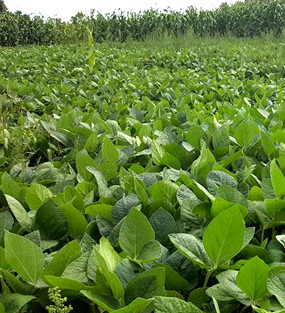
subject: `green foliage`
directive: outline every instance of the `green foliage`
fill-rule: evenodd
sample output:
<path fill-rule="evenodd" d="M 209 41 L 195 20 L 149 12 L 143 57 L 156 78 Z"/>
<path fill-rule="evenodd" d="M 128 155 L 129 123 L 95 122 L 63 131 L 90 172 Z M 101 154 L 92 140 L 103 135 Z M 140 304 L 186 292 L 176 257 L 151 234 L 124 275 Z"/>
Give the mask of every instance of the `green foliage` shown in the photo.
<path fill-rule="evenodd" d="M 0 0 L 0 13 L 3 13 L 7 11 L 7 8 L 4 2 L 4 0 Z"/>
<path fill-rule="evenodd" d="M 284 44 L 276 41 L 256 40 L 195 39 L 189 43 L 171 39 L 158 42 L 118 44 L 96 44 L 90 35 L 90 45 L 2 48 L 0 60 L 0 240 L 0 312 L 44 312 L 46 307 L 55 312 L 73 311 L 86 312 L 148 313 L 195 312 L 200 313 L 281 312 L 285 310 L 284 231 L 285 220 L 284 179 L 285 170 L 284 93 Z"/>
<path fill-rule="evenodd" d="M 102 14 L 93 10 L 90 15 L 84 15 L 81 11 L 68 22 L 64 22 L 59 19 L 51 18 L 46 20 L 40 16 L 32 17 L 19 11 L 15 13 L 7 12 L 3 1 L 0 2 L 0 46 L 9 46 L 33 44 L 45 45 L 84 42 L 102 42 L 106 41 L 125 42 L 129 40 L 144 40 L 151 38 L 167 37 L 172 36 L 176 37 L 185 35 L 193 32 L 196 36 L 233 35 L 239 37 L 253 37 L 268 33 L 272 33 L 278 37 L 282 34 L 285 24 L 285 8 L 283 0 L 249 0 L 239 1 L 230 5 L 223 3 L 219 8 L 212 10 L 199 10 L 191 6 L 183 11 L 176 11 L 169 9 L 162 11 L 151 9 L 136 13 L 132 12 L 115 11 L 109 14 Z M 199 146 L 203 131 L 200 126 L 195 124 L 189 129 L 187 141 L 192 141 L 194 147 Z M 94 66 L 95 55 L 90 49 L 89 62 L 90 69 Z M 194 131 L 198 136 L 190 138 Z M 252 139 L 249 133 L 247 141 Z M 254 130 L 249 126 L 248 131 Z"/>

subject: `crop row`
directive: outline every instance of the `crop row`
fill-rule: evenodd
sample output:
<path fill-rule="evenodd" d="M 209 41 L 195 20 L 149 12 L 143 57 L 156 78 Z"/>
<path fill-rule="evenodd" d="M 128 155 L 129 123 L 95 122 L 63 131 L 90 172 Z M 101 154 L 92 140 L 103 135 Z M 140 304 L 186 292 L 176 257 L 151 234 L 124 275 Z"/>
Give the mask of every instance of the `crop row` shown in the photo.
<path fill-rule="evenodd" d="M 157 44 L 149 47 L 139 44 L 112 46 L 103 44 L 95 49 L 90 35 L 89 46 L 21 47 L 2 49 L 0 61 L 0 312 L 15 313 L 49 312 L 196 313 L 284 312 L 285 268 L 284 240 L 285 196 L 284 65 L 284 44 L 242 41 L 199 42 L 190 49 L 173 49 L 169 43 L 166 48 Z"/>

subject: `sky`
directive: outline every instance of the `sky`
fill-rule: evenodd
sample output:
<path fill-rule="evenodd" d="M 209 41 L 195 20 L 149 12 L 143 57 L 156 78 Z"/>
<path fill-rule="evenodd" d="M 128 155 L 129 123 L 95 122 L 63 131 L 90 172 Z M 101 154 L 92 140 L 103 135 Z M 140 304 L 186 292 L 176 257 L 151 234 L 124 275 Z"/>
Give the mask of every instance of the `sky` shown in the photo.
<path fill-rule="evenodd" d="M 4 0 L 4 2 L 10 11 L 14 12 L 18 10 L 28 14 L 41 14 L 47 17 L 57 17 L 67 21 L 78 12 L 81 11 L 88 14 L 92 8 L 101 13 L 110 13 L 119 8 L 124 11 L 132 11 L 136 12 L 140 10 L 148 9 L 152 7 L 155 8 L 164 9 L 170 7 L 175 10 L 184 9 L 192 5 L 197 8 L 209 9 L 217 7 L 225 1 L 221 0 L 146 0 L 141 1 L 135 0 L 122 0 L 118 1 L 114 0 L 48 0 Z M 236 0 L 228 0 L 227 3 L 232 3 Z"/>

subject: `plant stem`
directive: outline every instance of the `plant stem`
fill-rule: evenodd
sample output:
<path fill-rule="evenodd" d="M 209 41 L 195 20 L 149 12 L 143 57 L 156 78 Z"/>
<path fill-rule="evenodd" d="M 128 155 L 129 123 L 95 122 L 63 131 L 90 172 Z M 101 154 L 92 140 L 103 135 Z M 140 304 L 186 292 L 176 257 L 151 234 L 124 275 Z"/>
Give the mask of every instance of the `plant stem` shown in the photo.
<path fill-rule="evenodd" d="M 261 244 L 264 240 L 265 229 L 263 226 L 262 228 L 261 239 Z"/>
<path fill-rule="evenodd" d="M 272 230 L 272 241 L 274 239 L 275 235 L 275 227 L 273 227 Z"/>
<path fill-rule="evenodd" d="M 213 271 L 214 270 L 211 270 L 207 271 L 207 272 L 204 282 L 203 286 L 204 288 L 207 287 L 208 282 L 211 275 Z"/>

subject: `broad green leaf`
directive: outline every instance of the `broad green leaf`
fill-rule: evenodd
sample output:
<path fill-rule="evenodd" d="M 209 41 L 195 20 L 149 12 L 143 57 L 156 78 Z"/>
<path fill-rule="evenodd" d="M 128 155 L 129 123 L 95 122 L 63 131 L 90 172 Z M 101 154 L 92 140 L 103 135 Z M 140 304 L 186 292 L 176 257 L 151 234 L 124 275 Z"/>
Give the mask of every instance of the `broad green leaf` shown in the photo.
<path fill-rule="evenodd" d="M 83 212 L 84 204 L 83 200 L 79 192 L 74 188 L 70 186 L 66 186 L 64 190 L 64 205 L 65 203 L 69 203 L 71 204 L 77 209 L 81 212 L 82 210 Z"/>
<path fill-rule="evenodd" d="M 161 201 L 162 199 L 167 200 L 168 200 L 172 203 L 175 203 L 176 199 L 176 193 L 178 189 L 178 186 L 170 181 L 162 180 L 164 181 L 159 181 L 157 182 L 149 188 L 150 192 L 151 195 L 154 201 Z"/>
<path fill-rule="evenodd" d="M 71 237 L 75 238 L 79 237 L 83 235 L 86 229 L 88 224 L 83 214 L 78 210 L 70 203 L 67 203 L 60 207 L 68 224 L 68 231 L 71 236 Z"/>
<path fill-rule="evenodd" d="M 276 197 L 279 198 L 285 195 L 285 178 L 283 174 L 277 165 L 275 159 L 271 162 L 270 167 L 270 175 L 272 184 Z"/>
<path fill-rule="evenodd" d="M 5 230 L 9 230 L 8 231 L 12 229 L 14 222 L 14 220 L 12 216 L 9 212 L 4 212 L 0 213 L 0 239 L 3 235 Z"/>
<path fill-rule="evenodd" d="M 266 294 L 267 290 L 267 280 L 269 272 L 269 267 L 262 260 L 257 257 L 254 257 L 247 262 L 239 271 L 238 276 L 237 274 L 236 280 L 238 287 L 245 292 L 248 297 L 253 301 L 262 298 Z"/>
<path fill-rule="evenodd" d="M 197 197 L 195 193 L 194 192 L 184 185 L 180 185 L 178 189 L 176 194 L 177 200 L 181 206 L 185 200 L 197 200 Z"/>
<path fill-rule="evenodd" d="M 144 187 L 144 186 L 143 182 L 139 179 L 138 178 L 134 178 L 134 186 L 135 192 L 137 196 L 141 203 L 145 206 L 147 206 L 149 201 L 147 192 L 146 191 Z"/>
<path fill-rule="evenodd" d="M 252 308 L 256 311 L 254 312 L 261 313 L 270 313 L 270 312 L 264 309 L 258 307 L 254 305 L 252 305 Z M 285 310 L 277 310 L 279 311 L 274 311 L 274 313 L 285 313 Z"/>
<path fill-rule="evenodd" d="M 97 216 L 106 218 L 107 220 L 111 221 L 112 219 L 113 206 L 111 205 L 100 203 L 96 204 L 93 204 L 85 208 L 85 213 L 93 217 L 97 217 Z"/>
<path fill-rule="evenodd" d="M 125 301 L 127 305 L 138 298 L 142 298 L 149 299 L 155 296 L 160 296 L 163 294 L 164 290 L 165 270 L 162 268 L 156 268 L 144 272 L 137 275 L 132 278 L 127 285 L 125 291 Z"/>
<path fill-rule="evenodd" d="M 204 143 L 201 149 L 200 156 L 192 163 L 191 168 L 191 174 L 195 176 L 200 183 L 205 183 L 206 178 L 211 169 L 211 165 L 215 162 L 215 157 L 207 147 Z"/>
<path fill-rule="evenodd" d="M 130 211 L 139 204 L 139 201 L 136 195 L 132 194 L 125 197 L 124 197 L 118 201 L 117 202 L 114 206 L 112 214 L 112 218 L 115 223 L 117 223 L 122 220 L 125 216 L 127 216 Z"/>
<path fill-rule="evenodd" d="M 83 179 L 87 181 L 90 181 L 92 177 L 92 173 L 85 168 L 89 166 L 94 167 L 96 167 L 96 165 L 95 161 L 91 158 L 86 150 L 82 150 L 76 154 L 76 165 L 78 172 Z"/>
<path fill-rule="evenodd" d="M 96 304 L 101 308 L 107 311 L 107 312 L 111 312 L 121 307 L 119 302 L 115 299 L 112 297 L 108 295 L 100 294 L 100 291 L 102 290 L 95 291 L 83 290 L 85 291 L 81 291 L 81 292 L 86 298 L 90 300 Z"/>
<path fill-rule="evenodd" d="M 285 200 L 277 199 L 267 199 L 264 201 L 266 213 L 267 211 L 271 216 L 275 216 L 280 210 L 284 209 L 285 205 Z"/>
<path fill-rule="evenodd" d="M 206 180 L 207 186 L 208 191 L 214 195 L 219 188 L 219 187 L 223 185 L 227 185 L 233 188 L 236 188 L 237 186 L 237 182 L 233 177 L 226 173 L 221 171 L 215 170 L 216 171 L 211 171 L 208 175 Z"/>
<path fill-rule="evenodd" d="M 162 253 L 162 250 L 160 245 L 158 241 L 154 240 L 155 241 L 151 241 L 145 244 L 141 250 L 137 258 L 137 261 L 138 259 L 140 263 L 149 263 L 158 259 L 159 259 Z"/>
<path fill-rule="evenodd" d="M 188 143 L 196 149 L 200 150 L 201 144 L 201 140 L 204 134 L 204 130 L 203 129 L 200 125 L 196 124 L 192 124 L 192 126 L 191 126 L 186 134 L 186 139 Z"/>
<path fill-rule="evenodd" d="M 119 159 L 119 153 L 117 149 L 110 139 L 107 137 L 105 137 L 105 138 L 102 145 L 102 156 L 103 158 L 108 160 L 112 160 L 115 162 L 117 162 Z"/>
<path fill-rule="evenodd" d="M 155 235 L 153 230 L 149 222 L 144 214 L 135 209 L 133 209 L 128 215 L 124 221 L 121 227 L 119 237 L 119 242 L 122 249 L 133 259 L 138 260 L 138 258 L 145 245 L 155 240 Z"/>
<path fill-rule="evenodd" d="M 87 286 L 75 280 L 69 278 L 52 276 L 48 275 L 45 275 L 45 280 L 50 286 L 57 287 L 62 290 L 77 290 L 75 291 L 87 290 L 92 289 L 92 286 Z"/>
<path fill-rule="evenodd" d="M 115 299 L 119 300 L 123 297 L 124 293 L 124 290 L 121 282 L 115 273 L 112 272 L 109 268 L 108 264 L 106 260 L 100 253 L 97 248 L 96 250 L 95 248 L 95 253 L 98 266 L 99 269 L 104 276 L 110 287 L 112 291 L 113 295 Z"/>
<path fill-rule="evenodd" d="M 34 299 L 35 299 L 35 297 L 30 295 L 24 295 L 15 293 L 13 294 L 7 294 L 2 300 L 3 306 L 5 307 L 5 311 L 2 312 L 7 313 L 12 313 L 21 312 L 21 309 L 28 303 Z"/>
<path fill-rule="evenodd" d="M 67 147 L 73 147 L 73 143 L 65 134 L 55 131 L 50 131 L 50 136 L 62 144 Z"/>
<path fill-rule="evenodd" d="M 261 130 L 261 135 L 262 143 L 264 150 L 267 156 L 270 157 L 276 149 L 274 143 L 269 134 L 262 131 Z"/>
<path fill-rule="evenodd" d="M 171 267 L 167 265 L 162 263 L 158 263 L 153 266 L 153 268 L 164 268 L 165 270 L 165 288 L 168 290 L 184 291 L 185 290 L 189 287 L 189 284 L 187 280 L 185 279 L 180 275 Z"/>
<path fill-rule="evenodd" d="M 18 184 L 18 183 L 14 181 L 8 173 L 4 172 L 4 173 L 1 178 L 1 189 L 3 193 L 12 197 L 19 201 L 21 201 L 21 189 Z"/>
<path fill-rule="evenodd" d="M 234 207 L 239 209 L 241 214 L 245 217 L 246 216 L 248 212 L 246 207 L 239 204 L 233 203 L 235 202 L 230 202 L 222 198 L 218 198 L 218 196 L 212 203 L 211 210 L 211 214 L 214 218 L 222 212 L 230 208 L 232 208 Z"/>
<path fill-rule="evenodd" d="M 107 181 L 100 171 L 98 171 L 95 167 L 89 166 L 86 167 L 86 168 L 88 172 L 92 173 L 94 176 L 96 180 L 98 186 L 98 190 L 100 197 L 110 197 L 112 196 L 112 192 L 108 187 Z"/>
<path fill-rule="evenodd" d="M 216 268 L 221 264 L 225 263 L 231 259 L 239 252 L 242 247 L 244 241 L 245 231 L 245 224 L 242 216 L 238 208 L 229 208 L 221 213 L 213 219 L 206 229 L 203 238 L 203 243 L 206 251 L 208 255 L 215 265 Z"/>
<path fill-rule="evenodd" d="M 247 200 L 244 195 L 235 188 L 233 188 L 227 185 L 222 185 L 222 187 L 221 185 L 217 191 L 216 196 L 216 197 L 220 197 L 229 202 L 232 202 L 243 206 L 247 208 L 248 204 Z"/>
<path fill-rule="evenodd" d="M 135 300 L 128 305 L 123 308 L 113 311 L 111 312 L 116 313 L 141 313 L 145 312 L 145 309 L 152 303 L 153 299 L 149 299 L 137 298 Z"/>
<path fill-rule="evenodd" d="M 209 295 L 206 293 L 207 289 L 207 287 L 202 287 L 194 289 L 191 293 L 190 292 L 188 299 L 186 300 L 191 302 L 199 308 L 201 308 L 204 304 L 205 303 L 210 299 Z"/>
<path fill-rule="evenodd" d="M 172 215 L 166 211 L 161 208 L 160 208 L 150 217 L 149 221 L 155 233 L 156 238 L 162 245 L 167 246 L 169 243 L 169 239 L 168 235 L 174 233 L 178 233 L 179 231 L 178 227 Z"/>
<path fill-rule="evenodd" d="M 172 312 L 179 313 L 202 313 L 202 311 L 193 304 L 189 302 L 186 302 L 182 300 L 175 297 L 156 297 L 155 300 L 154 304 L 155 308 L 154 312 L 157 313 L 168 313 Z"/>
<path fill-rule="evenodd" d="M 62 211 L 56 203 L 56 202 L 50 199 L 42 205 L 37 211 L 35 220 L 36 228 L 40 231 L 42 239 L 46 239 L 51 240 L 60 238 L 66 234 L 68 230 L 68 223 Z"/>
<path fill-rule="evenodd" d="M 220 147 L 225 147 L 229 146 L 230 141 L 229 140 L 229 135 L 228 130 L 226 125 L 224 125 L 220 127 L 212 134 L 212 140 L 214 148 L 215 149 L 222 148 Z"/>
<path fill-rule="evenodd" d="M 219 282 L 219 283 L 207 289 L 207 293 L 210 297 L 214 297 L 216 300 L 221 301 L 227 301 L 236 300 L 244 304 L 245 305 L 250 305 L 250 301 L 247 297 L 245 293 L 237 286 L 236 281 L 236 277 L 238 273 L 238 272 L 233 270 L 230 270 L 222 272 L 216 276 L 216 278 Z"/>
<path fill-rule="evenodd" d="M 161 158 L 160 162 L 162 165 L 166 165 L 170 167 L 170 168 L 177 169 L 177 170 L 181 169 L 181 164 L 177 158 L 168 152 L 165 152 L 162 158 Z"/>
<path fill-rule="evenodd" d="M 130 280 L 137 274 L 141 272 L 143 272 L 143 268 L 138 264 L 134 262 L 127 258 L 124 258 L 118 265 L 115 270 L 116 275 L 118 276 L 122 283 L 124 287 L 125 287 Z"/>
<path fill-rule="evenodd" d="M 253 140 L 255 135 L 257 135 L 259 132 L 258 126 L 253 122 L 249 120 L 243 120 L 238 126 L 234 134 L 236 140 L 241 146 L 245 147 L 251 144 Z"/>
<path fill-rule="evenodd" d="M 46 187 L 42 185 L 33 183 L 27 191 L 25 197 L 25 199 L 27 203 L 32 210 L 36 210 L 47 200 L 53 196 L 52 192 Z"/>
<path fill-rule="evenodd" d="M 97 246 L 98 251 L 103 258 L 104 258 L 108 268 L 113 273 L 120 262 L 121 261 L 121 257 L 119 255 L 114 249 L 110 243 L 107 238 L 102 237 L 100 240 L 100 244 L 101 245 Z"/>
<path fill-rule="evenodd" d="M 81 256 L 81 248 L 80 244 L 76 241 L 75 240 L 70 242 L 65 245 L 53 255 L 51 262 L 46 266 L 43 272 L 43 275 L 56 276 L 61 276 L 65 269 L 69 264 Z"/>
<path fill-rule="evenodd" d="M 237 286 L 236 281 L 236 277 L 238 273 L 237 271 L 229 270 L 230 271 L 225 271 L 217 275 L 216 278 L 219 282 L 219 283 L 207 289 L 207 293 L 210 297 L 214 297 L 216 300 L 221 301 L 230 301 L 234 299 L 246 305 L 248 305 L 251 303 L 243 291 Z"/>
<path fill-rule="evenodd" d="M 24 208 L 19 201 L 12 197 L 8 195 L 5 195 L 7 202 L 13 214 L 19 223 L 24 229 L 29 230 L 31 229 L 32 223 L 32 218 Z"/>
<path fill-rule="evenodd" d="M 213 265 L 206 252 L 203 245 L 202 241 L 196 237 L 190 234 L 184 234 L 180 233 L 182 234 L 173 234 L 169 235 L 169 237 L 174 246 L 178 249 L 180 253 L 182 253 L 185 257 L 189 259 L 194 263 L 205 269 L 210 269 Z"/>
<path fill-rule="evenodd" d="M 102 145 L 102 162 L 98 167 L 98 168 L 104 175 L 107 181 L 111 180 L 112 178 L 116 177 L 117 173 L 117 162 L 119 159 L 119 153 L 115 146 L 114 145 L 108 137 L 105 137 L 105 138 Z"/>
<path fill-rule="evenodd" d="M 71 279 L 80 282 L 84 284 L 88 284 L 88 278 L 87 273 L 88 263 L 91 253 L 92 252 L 88 251 L 83 253 L 77 259 L 73 261 L 68 265 L 67 266 L 61 276 L 61 277 Z"/>
<path fill-rule="evenodd" d="M 5 255 L 5 250 L 4 248 L 0 246 L 0 269 L 9 270 L 11 267 L 7 261 Z"/>
<path fill-rule="evenodd" d="M 253 186 L 250 190 L 249 194 L 248 199 L 252 201 L 262 201 L 264 200 L 264 196 L 261 188 L 257 187 L 258 186 Z"/>
<path fill-rule="evenodd" d="M 6 260 L 21 277 L 34 285 L 36 285 L 39 278 L 43 270 L 44 264 L 44 255 L 39 247 L 35 244 L 29 240 L 24 237 L 11 233 L 5 231 L 5 250 Z"/>
<path fill-rule="evenodd" d="M 285 267 L 280 265 L 281 266 L 274 266 L 270 271 L 268 277 L 268 282 L 267 280 L 268 288 L 269 292 L 276 297 L 282 306 L 285 307 Z"/>
<path fill-rule="evenodd" d="M 165 149 L 156 141 L 153 141 L 151 145 L 151 149 L 152 159 L 155 164 L 159 165 L 161 164 L 161 160 L 163 157 L 165 153 Z"/>

